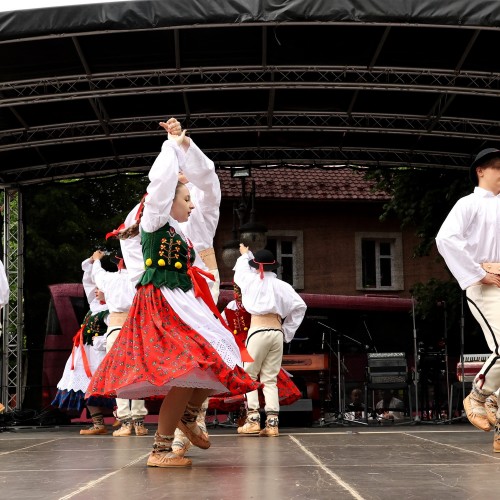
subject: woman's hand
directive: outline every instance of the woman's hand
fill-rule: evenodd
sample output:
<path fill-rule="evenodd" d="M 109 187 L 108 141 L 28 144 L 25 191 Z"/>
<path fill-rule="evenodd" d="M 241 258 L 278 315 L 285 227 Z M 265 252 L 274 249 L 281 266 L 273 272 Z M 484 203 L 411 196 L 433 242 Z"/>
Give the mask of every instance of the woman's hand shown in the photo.
<path fill-rule="evenodd" d="M 173 118 L 168 119 L 167 122 L 159 122 L 159 124 L 167 133 L 171 135 L 178 136 L 181 134 L 182 128 L 180 123 L 177 119 L 172 117 Z"/>
<path fill-rule="evenodd" d="M 175 142 L 186 150 L 189 146 L 189 140 L 186 136 L 187 130 L 182 130 L 181 126 L 177 119 L 171 118 L 166 122 L 159 122 L 159 125 L 166 131 L 168 135 L 168 139 Z"/>
<path fill-rule="evenodd" d="M 96 260 L 100 260 L 104 257 L 105 253 L 101 250 L 96 250 L 92 255 L 90 259 L 92 263 Z"/>

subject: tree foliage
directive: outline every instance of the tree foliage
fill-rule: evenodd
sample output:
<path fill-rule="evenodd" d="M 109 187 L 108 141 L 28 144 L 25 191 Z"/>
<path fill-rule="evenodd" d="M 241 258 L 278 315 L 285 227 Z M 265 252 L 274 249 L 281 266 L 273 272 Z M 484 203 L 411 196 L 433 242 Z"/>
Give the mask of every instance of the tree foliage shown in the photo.
<path fill-rule="evenodd" d="M 461 170 L 440 170 L 431 168 L 419 169 L 406 167 L 395 169 L 376 169 L 368 172 L 368 178 L 376 181 L 376 187 L 391 194 L 391 199 L 384 205 L 383 220 L 393 213 L 401 223 L 401 227 L 415 227 L 416 233 L 419 239 L 419 244 L 414 250 L 414 256 L 421 256 L 428 255 L 434 243 L 434 238 L 446 216 L 458 199 L 471 191 L 471 186 L 468 176 Z"/>
<path fill-rule="evenodd" d="M 462 170 L 419 169 L 407 167 L 395 169 L 380 169 L 372 170 L 367 173 L 368 178 L 376 181 L 376 188 L 391 194 L 391 198 L 384 206 L 382 220 L 393 214 L 400 222 L 401 227 L 413 227 L 419 242 L 414 249 L 414 258 L 428 255 L 435 242 L 435 236 L 449 212 L 458 199 L 470 193 L 472 188 L 468 175 Z M 418 321 L 420 331 L 419 336 L 426 344 L 439 344 L 451 331 L 454 338 L 453 350 L 458 351 L 458 335 L 462 313 L 467 317 L 467 334 L 476 346 L 481 340 L 482 335 L 476 323 L 471 317 L 467 306 L 463 308 L 463 295 L 455 279 L 450 275 L 450 280 L 442 281 L 433 278 L 426 283 L 416 283 L 413 287 L 412 294 L 416 301 L 415 315 Z M 446 326 L 442 325 L 446 311 Z"/>
<path fill-rule="evenodd" d="M 82 278 L 81 262 L 99 248 L 115 251 L 120 247 L 116 240 L 106 242 L 105 237 L 106 233 L 118 227 L 132 208 L 139 202 L 147 186 L 147 178 L 141 174 L 136 176 L 118 176 L 29 186 L 23 189 L 23 212 L 25 235 L 25 274 L 24 278 L 25 314 L 25 328 L 28 351 L 29 385 L 33 386 L 32 394 L 27 390 L 27 406 L 38 407 L 36 399 L 40 392 L 38 385 L 41 378 L 42 359 L 40 355 L 45 339 L 45 328 L 50 296 L 48 285 L 58 283 L 70 283 L 81 282 Z M 30 396 L 36 400 L 30 401 Z"/>

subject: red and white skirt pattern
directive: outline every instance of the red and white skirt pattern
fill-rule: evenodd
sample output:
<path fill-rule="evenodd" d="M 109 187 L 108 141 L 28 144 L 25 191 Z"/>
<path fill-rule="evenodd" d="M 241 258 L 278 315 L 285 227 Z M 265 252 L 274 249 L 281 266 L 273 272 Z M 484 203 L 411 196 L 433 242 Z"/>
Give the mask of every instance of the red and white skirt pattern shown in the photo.
<path fill-rule="evenodd" d="M 225 396 L 242 394 L 258 389 L 262 385 L 252 380 L 238 364 L 232 368 L 224 361 L 218 351 L 200 334 L 183 321 L 166 300 L 161 290 L 150 284 L 138 287 L 135 298 L 127 319 L 113 346 L 102 362 L 90 381 L 87 392 L 87 397 L 100 395 L 128 399 L 136 399 L 165 396 L 172 387 L 189 387 L 211 389 L 216 396 Z"/>

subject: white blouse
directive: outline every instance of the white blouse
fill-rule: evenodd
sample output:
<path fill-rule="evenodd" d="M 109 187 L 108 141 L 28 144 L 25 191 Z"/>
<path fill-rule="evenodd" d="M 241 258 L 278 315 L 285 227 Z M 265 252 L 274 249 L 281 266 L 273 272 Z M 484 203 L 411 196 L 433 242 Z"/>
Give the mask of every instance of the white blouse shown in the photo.
<path fill-rule="evenodd" d="M 181 237 L 186 238 L 180 224 L 169 215 L 175 194 L 175 190 L 178 180 L 179 166 L 183 170 L 186 176 L 193 184 L 204 181 L 205 174 L 200 163 L 188 161 L 184 163 L 193 145 L 192 140 L 186 156 L 179 153 L 180 148 L 175 142 L 166 140 L 163 145 L 161 153 L 155 161 L 149 174 L 150 183 L 147 189 L 148 194 L 145 200 L 143 213 L 140 225 L 142 229 L 148 232 L 153 232 L 162 227 L 168 222 L 177 232 Z M 181 319 L 205 338 L 217 351 L 226 364 L 232 369 L 236 365 L 242 366 L 240 352 L 232 333 L 222 325 L 202 299 L 195 297 L 193 289 L 186 292 L 179 289 L 170 290 L 163 286 L 161 290 L 167 301 Z M 190 223 L 191 217 L 183 227 L 192 234 Z"/>
<path fill-rule="evenodd" d="M 473 193 L 458 200 L 444 221 L 436 237 L 436 244 L 448 267 L 462 289 L 478 282 L 487 274 L 479 264 L 486 262 L 500 262 L 500 195 L 496 196 L 491 192 L 477 186 Z"/>
<path fill-rule="evenodd" d="M 129 277 L 126 269 L 119 270 L 115 272 L 109 272 L 103 269 L 100 260 L 95 260 L 92 267 L 92 276 L 96 285 L 104 294 L 106 303 L 110 312 L 128 312 L 132 304 L 136 290 Z"/>
<path fill-rule="evenodd" d="M 291 285 L 277 278 L 276 274 L 269 271 L 263 273 L 265 278 L 261 279 L 259 271 L 249 266 L 249 260 L 254 258 L 250 251 L 239 257 L 234 268 L 234 281 L 241 289 L 243 307 L 251 314 L 260 315 L 274 313 L 284 320 L 282 324 L 285 342 L 291 342 L 305 315 L 307 307 L 304 301 Z"/>

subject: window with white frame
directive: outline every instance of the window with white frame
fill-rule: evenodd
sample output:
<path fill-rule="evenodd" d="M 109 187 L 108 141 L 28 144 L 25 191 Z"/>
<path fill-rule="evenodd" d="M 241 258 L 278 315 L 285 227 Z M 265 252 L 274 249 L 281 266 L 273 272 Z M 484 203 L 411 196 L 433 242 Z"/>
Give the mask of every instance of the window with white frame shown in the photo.
<path fill-rule="evenodd" d="M 403 275 L 402 238 L 401 233 L 360 232 L 355 234 L 356 262 L 356 288 L 360 290 L 404 290 Z"/>
<path fill-rule="evenodd" d="M 304 288 L 303 237 L 302 231 L 271 230 L 267 234 L 267 243 L 266 248 L 274 254 L 277 260 L 281 265 L 276 271 L 277 276 L 291 285 L 298 291 Z"/>

